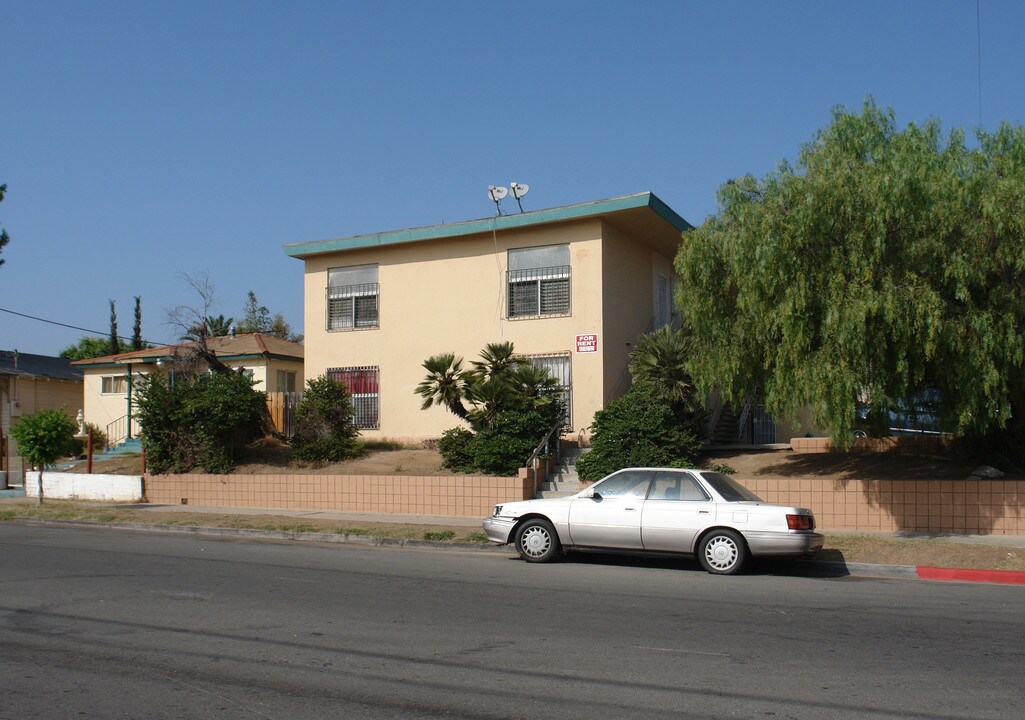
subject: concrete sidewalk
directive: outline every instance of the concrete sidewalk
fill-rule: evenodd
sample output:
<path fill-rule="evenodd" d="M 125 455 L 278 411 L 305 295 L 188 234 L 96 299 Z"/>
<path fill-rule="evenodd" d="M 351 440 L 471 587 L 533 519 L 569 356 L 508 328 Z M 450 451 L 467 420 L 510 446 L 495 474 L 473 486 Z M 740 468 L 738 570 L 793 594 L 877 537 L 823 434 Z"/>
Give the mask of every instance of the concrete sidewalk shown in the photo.
<path fill-rule="evenodd" d="M 156 513 L 165 512 L 189 512 L 231 515 L 272 515 L 322 520 L 401 524 L 446 525 L 461 527 L 480 527 L 484 518 L 454 516 L 408 515 L 306 510 L 291 510 L 260 508 L 244 508 L 186 505 L 162 505 L 140 504 L 132 508 Z M 820 532 L 835 535 L 849 535 L 874 536 L 900 540 L 935 540 L 946 542 L 987 545 L 1025 549 L 1025 536 L 908 532 L 890 532 L 863 530 L 834 530 L 824 529 Z"/>
<path fill-rule="evenodd" d="M 156 513 L 181 512 L 189 512 L 228 515 L 269 515 L 291 517 L 315 520 L 340 521 L 398 524 L 440 525 L 481 528 L 483 518 L 450 516 L 408 515 L 310 510 L 289 510 L 265 508 L 248 508 L 184 505 L 137 504 L 132 506 L 133 509 Z"/>

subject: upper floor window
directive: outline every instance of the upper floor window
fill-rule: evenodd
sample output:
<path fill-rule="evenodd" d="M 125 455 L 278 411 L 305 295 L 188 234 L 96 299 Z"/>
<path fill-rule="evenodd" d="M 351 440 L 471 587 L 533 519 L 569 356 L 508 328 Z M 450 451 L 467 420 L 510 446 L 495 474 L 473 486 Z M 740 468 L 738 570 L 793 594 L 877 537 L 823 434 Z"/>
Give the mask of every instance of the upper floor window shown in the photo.
<path fill-rule="evenodd" d="M 101 394 L 127 394 L 127 376 L 123 375 L 115 376 L 102 376 L 101 381 Z"/>
<path fill-rule="evenodd" d="M 512 249 L 508 251 L 508 318 L 517 318 L 570 315 L 570 258 L 568 245 L 553 245 L 539 247 Z"/>
<path fill-rule="evenodd" d="M 655 294 L 654 325 L 655 329 L 669 325 L 674 328 L 679 328 L 681 319 L 679 311 L 675 303 L 676 286 L 678 282 L 676 278 L 660 273 L 656 273 L 655 280 Z"/>
<path fill-rule="evenodd" d="M 379 327 L 378 304 L 379 291 L 378 276 L 378 266 L 374 264 L 330 269 L 328 273 L 327 302 L 327 330 L 343 330 Z"/>

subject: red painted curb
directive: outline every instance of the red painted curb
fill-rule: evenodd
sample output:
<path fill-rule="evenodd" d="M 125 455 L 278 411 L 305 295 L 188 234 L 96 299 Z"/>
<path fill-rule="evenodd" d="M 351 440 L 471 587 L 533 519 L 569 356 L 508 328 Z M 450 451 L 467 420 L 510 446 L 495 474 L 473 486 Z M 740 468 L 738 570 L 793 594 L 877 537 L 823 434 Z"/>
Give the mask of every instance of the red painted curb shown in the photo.
<path fill-rule="evenodd" d="M 1015 571 L 987 570 L 977 570 L 920 566 L 915 569 L 919 578 L 929 580 L 949 580 L 971 582 L 981 582 L 1025 585 L 1025 572 Z"/>

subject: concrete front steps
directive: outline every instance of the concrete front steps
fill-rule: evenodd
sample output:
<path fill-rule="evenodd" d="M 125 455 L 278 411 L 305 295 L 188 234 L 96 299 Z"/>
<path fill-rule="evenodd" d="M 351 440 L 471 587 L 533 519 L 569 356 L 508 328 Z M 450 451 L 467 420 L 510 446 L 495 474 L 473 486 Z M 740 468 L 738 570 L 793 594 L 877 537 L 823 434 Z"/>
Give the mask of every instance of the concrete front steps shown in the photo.
<path fill-rule="evenodd" d="M 126 455 L 141 455 L 143 450 L 140 438 L 129 438 L 122 441 L 115 446 L 107 449 L 102 453 L 97 454 L 93 456 L 94 461 L 100 459 L 108 459 L 114 457 Z"/>
<path fill-rule="evenodd" d="M 576 462 L 582 454 L 589 452 L 591 448 L 582 448 L 575 446 L 564 446 L 560 451 L 560 463 L 549 472 L 548 478 L 542 485 L 539 497 L 544 498 L 563 497 L 575 494 L 580 490 L 578 476 L 576 470 Z"/>

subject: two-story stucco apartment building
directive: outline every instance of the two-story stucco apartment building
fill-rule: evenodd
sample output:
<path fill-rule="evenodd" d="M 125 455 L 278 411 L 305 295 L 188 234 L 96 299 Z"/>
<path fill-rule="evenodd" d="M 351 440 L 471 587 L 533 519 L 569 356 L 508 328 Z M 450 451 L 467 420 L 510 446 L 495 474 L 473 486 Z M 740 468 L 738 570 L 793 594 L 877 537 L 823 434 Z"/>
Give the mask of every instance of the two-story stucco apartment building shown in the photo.
<path fill-rule="evenodd" d="M 647 193 L 481 220 L 286 245 L 286 253 L 305 262 L 305 367 L 307 379 L 327 374 L 347 381 L 357 409 L 357 423 L 364 436 L 408 440 L 434 438 L 460 422 L 443 407 L 420 410 L 422 399 L 413 392 L 426 373 L 420 364 L 431 355 L 452 352 L 469 362 L 490 342 L 513 341 L 516 352 L 548 367 L 568 391 L 572 431 L 577 434 L 589 426 L 597 409 L 629 388 L 628 355 L 641 333 L 673 321 L 675 274 L 671 263 L 688 223 L 653 194 Z"/>

